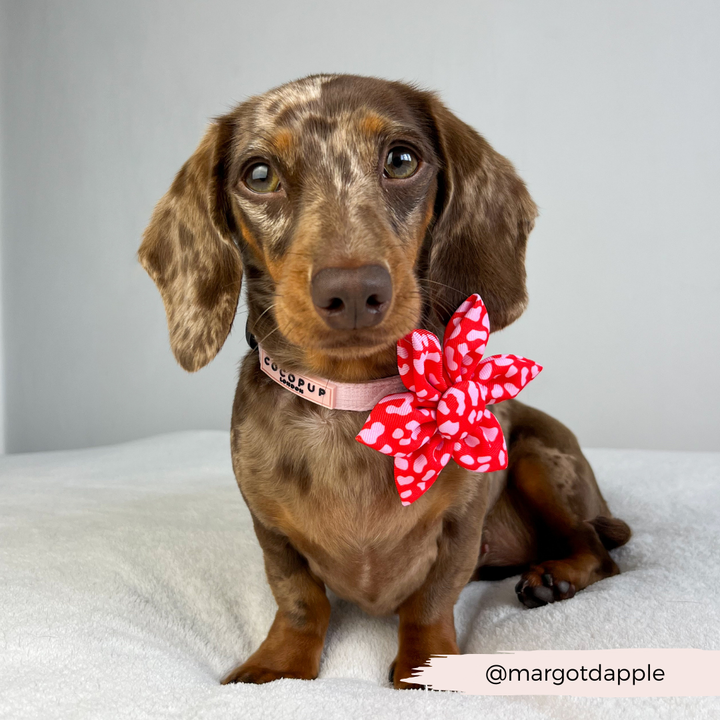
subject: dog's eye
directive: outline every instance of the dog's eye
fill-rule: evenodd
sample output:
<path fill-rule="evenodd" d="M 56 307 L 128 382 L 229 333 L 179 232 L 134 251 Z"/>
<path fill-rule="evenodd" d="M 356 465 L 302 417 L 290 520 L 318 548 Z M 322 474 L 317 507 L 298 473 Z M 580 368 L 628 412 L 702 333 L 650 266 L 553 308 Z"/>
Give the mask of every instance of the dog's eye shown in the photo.
<path fill-rule="evenodd" d="M 244 176 L 244 184 L 251 190 L 257 193 L 270 193 L 278 190 L 280 183 L 279 177 L 272 167 L 265 163 L 255 163 L 249 167 Z"/>
<path fill-rule="evenodd" d="M 406 147 L 395 147 L 388 152 L 384 168 L 384 173 L 387 177 L 397 179 L 403 179 L 411 177 L 416 171 L 418 166 L 418 159 L 413 151 Z"/>

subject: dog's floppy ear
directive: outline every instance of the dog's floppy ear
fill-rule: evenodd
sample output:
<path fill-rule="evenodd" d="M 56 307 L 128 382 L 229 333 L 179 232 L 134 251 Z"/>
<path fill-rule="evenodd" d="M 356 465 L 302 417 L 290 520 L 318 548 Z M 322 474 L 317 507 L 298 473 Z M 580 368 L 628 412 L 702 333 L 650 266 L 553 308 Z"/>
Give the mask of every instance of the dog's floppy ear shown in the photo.
<path fill-rule="evenodd" d="M 517 175 L 511 163 L 497 152 L 473 129 L 459 119 L 433 96 L 430 113 L 434 122 L 442 165 L 440 173 L 436 217 L 432 230 L 428 261 L 429 294 L 432 308 L 444 325 L 461 302 L 474 292 L 480 293 L 488 310 L 492 331 L 498 330 L 512 323 L 524 311 L 527 301 L 525 278 L 525 249 L 528 236 L 533 227 L 537 210 L 523 182 Z"/>
<path fill-rule="evenodd" d="M 166 311 L 171 346 L 178 363 L 186 370 L 193 372 L 204 366 L 216 356 L 230 331 L 236 313 L 242 277 L 242 267 L 239 252 L 233 239 L 236 235 L 231 203 L 226 187 L 228 156 L 232 140 L 233 125 L 230 118 L 220 118 L 210 126 L 195 152 L 179 171 L 170 189 L 156 206 L 138 253 L 139 260 L 159 288 Z"/>

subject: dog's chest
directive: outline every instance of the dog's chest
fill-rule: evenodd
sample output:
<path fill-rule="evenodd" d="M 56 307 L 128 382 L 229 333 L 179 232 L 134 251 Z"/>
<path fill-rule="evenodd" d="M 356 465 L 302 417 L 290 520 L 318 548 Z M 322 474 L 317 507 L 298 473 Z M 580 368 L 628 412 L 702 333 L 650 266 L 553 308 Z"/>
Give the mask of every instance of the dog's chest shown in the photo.
<path fill-rule="evenodd" d="M 395 488 L 392 459 L 362 445 L 354 439 L 365 418 L 356 413 L 337 413 L 286 401 L 288 393 L 280 396 L 283 407 L 262 415 L 246 414 L 238 429 L 240 439 L 236 461 L 238 480 L 250 507 L 262 523 L 283 533 L 306 558 L 312 571 L 339 595 L 356 603 L 372 614 L 388 614 L 421 583 L 435 560 L 443 510 L 449 502 L 440 489 L 433 493 L 435 500 L 423 498 L 410 507 L 403 507 Z"/>

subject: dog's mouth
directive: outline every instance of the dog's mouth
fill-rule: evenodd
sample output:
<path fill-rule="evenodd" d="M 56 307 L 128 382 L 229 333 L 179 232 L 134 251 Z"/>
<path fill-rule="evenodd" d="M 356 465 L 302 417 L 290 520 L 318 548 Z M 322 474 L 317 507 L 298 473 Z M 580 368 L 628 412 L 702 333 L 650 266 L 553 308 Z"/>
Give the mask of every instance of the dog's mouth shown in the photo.
<path fill-rule="evenodd" d="M 331 379 L 346 382 L 362 382 L 373 379 L 397 375 L 397 337 L 388 333 L 370 333 L 366 332 L 351 333 L 343 337 L 331 336 L 323 342 L 316 342 L 302 347 L 304 363 L 312 372 Z"/>
<path fill-rule="evenodd" d="M 402 308 L 402 313 L 396 306 L 377 326 L 346 329 L 334 329 L 323 323 L 315 322 L 312 328 L 292 322 L 292 318 L 278 322 L 279 333 L 302 353 L 304 363 L 310 372 L 344 381 L 361 381 L 397 374 L 397 341 L 417 326 L 418 321 L 412 308 Z"/>
<path fill-rule="evenodd" d="M 307 349 L 313 351 L 322 352 L 337 358 L 344 358 L 361 355 L 366 356 L 391 347 L 395 347 L 398 339 L 392 333 L 363 330 L 358 330 L 349 332 L 335 333 L 329 333 L 325 338 L 318 338 L 317 342 L 310 345 Z"/>

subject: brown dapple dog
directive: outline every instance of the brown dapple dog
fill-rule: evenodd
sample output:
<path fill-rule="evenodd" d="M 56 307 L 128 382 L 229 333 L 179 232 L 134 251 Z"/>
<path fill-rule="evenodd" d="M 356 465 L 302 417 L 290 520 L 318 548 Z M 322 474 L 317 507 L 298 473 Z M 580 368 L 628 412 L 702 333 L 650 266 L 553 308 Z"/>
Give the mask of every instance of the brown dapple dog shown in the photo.
<path fill-rule="evenodd" d="M 281 368 L 343 382 L 359 382 L 396 375 L 396 340 L 420 326 L 440 336 L 452 312 L 470 294 L 478 291 L 487 306 L 493 331 L 511 324 L 526 307 L 524 250 L 537 209 L 511 164 L 431 94 L 405 84 L 355 76 L 317 74 L 251 98 L 214 122 L 155 210 L 139 251 L 140 260 L 159 288 L 166 308 L 172 349 L 182 368 L 195 372 L 214 358 L 231 329 L 245 275 L 249 329 Z M 278 611 L 264 643 L 222 682 L 264 683 L 282 677 L 312 679 L 317 675 L 331 609 L 325 587 L 373 614 L 399 614 L 399 649 L 390 674 L 396 687 L 432 654 L 459 653 L 452 610 L 464 585 L 473 579 L 523 573 L 515 591 L 528 608 L 567 599 L 590 584 L 620 572 L 608 552 L 631 537 L 627 524 L 612 517 L 573 434 L 553 418 L 513 400 L 491 407 L 501 423 L 510 449 L 508 470 L 477 475 L 450 462 L 429 491 L 410 506 L 402 507 L 393 479 L 393 459 L 355 441 L 368 412 L 332 410 L 311 403 L 276 384 L 260 370 L 257 351 L 249 351 L 243 362 L 233 408 L 231 441 L 234 473 L 251 513 Z"/>

